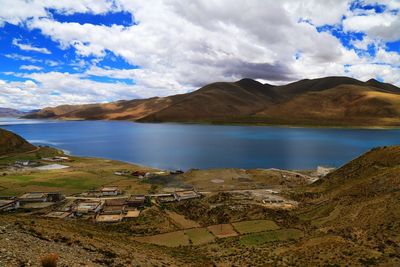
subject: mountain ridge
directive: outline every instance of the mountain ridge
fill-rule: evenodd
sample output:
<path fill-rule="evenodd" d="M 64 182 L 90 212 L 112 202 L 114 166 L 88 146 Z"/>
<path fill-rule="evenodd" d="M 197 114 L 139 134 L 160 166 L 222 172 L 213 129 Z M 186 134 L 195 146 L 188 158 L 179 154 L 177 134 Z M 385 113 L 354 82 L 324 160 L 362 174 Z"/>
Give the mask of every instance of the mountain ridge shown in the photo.
<path fill-rule="evenodd" d="M 387 83 L 382 83 L 373 79 L 363 82 L 350 77 L 333 76 L 316 79 L 305 79 L 284 85 L 277 86 L 266 84 L 247 78 L 234 82 L 217 82 L 206 85 L 197 90 L 189 93 L 164 97 L 155 97 L 147 99 L 124 100 L 103 104 L 71 105 L 43 109 L 25 117 L 29 118 L 84 119 L 113 120 L 130 120 L 140 122 L 175 122 L 208 123 L 273 124 L 323 126 L 400 126 L 400 88 Z"/>
<path fill-rule="evenodd" d="M 10 108 L 0 107 L 0 117 L 17 117 L 22 116 L 27 114 L 28 113 L 19 110 Z"/>

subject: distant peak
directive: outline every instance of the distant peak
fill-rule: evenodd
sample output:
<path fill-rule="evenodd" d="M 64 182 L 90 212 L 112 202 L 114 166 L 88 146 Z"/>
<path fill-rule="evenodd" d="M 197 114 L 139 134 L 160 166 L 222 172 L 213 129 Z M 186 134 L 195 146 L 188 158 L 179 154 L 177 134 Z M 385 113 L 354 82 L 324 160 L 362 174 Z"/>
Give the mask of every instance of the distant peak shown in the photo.
<path fill-rule="evenodd" d="M 262 86 L 262 83 L 261 83 L 257 81 L 249 78 L 246 78 L 242 79 L 236 82 L 234 82 L 240 86 L 245 87 L 247 87 L 252 86 L 250 87 L 258 86 Z"/>
<path fill-rule="evenodd" d="M 373 78 L 372 78 L 368 80 L 367 83 L 381 83 L 381 82 Z"/>
<path fill-rule="evenodd" d="M 259 83 L 259 82 L 253 79 L 249 78 L 244 78 L 238 81 L 235 82 L 237 83 L 248 82 L 255 83 Z"/>

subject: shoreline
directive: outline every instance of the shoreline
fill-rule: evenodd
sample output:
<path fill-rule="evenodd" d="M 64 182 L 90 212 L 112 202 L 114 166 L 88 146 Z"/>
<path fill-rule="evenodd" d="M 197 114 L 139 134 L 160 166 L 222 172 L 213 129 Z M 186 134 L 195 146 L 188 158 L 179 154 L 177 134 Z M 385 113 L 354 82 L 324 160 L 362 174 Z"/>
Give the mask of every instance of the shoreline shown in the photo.
<path fill-rule="evenodd" d="M 400 130 L 400 126 L 383 126 L 377 125 L 373 126 L 351 125 L 338 125 L 334 124 L 330 125 L 322 125 L 306 124 L 298 123 L 300 124 L 272 123 L 266 123 L 236 122 L 224 122 L 202 121 L 159 121 L 161 122 L 151 121 L 125 120 L 103 119 L 94 119 L 72 118 L 35 118 L 13 117 L 8 117 L 12 119 L 30 120 L 34 121 L 39 120 L 74 122 L 87 121 L 98 121 L 121 122 L 129 122 L 141 124 L 165 124 L 188 125 L 221 126 L 237 126 L 260 127 L 275 127 L 279 128 L 320 129 L 338 129 L 361 130 Z M 7 125 L 0 125 L 1 126 L 9 126 Z"/>

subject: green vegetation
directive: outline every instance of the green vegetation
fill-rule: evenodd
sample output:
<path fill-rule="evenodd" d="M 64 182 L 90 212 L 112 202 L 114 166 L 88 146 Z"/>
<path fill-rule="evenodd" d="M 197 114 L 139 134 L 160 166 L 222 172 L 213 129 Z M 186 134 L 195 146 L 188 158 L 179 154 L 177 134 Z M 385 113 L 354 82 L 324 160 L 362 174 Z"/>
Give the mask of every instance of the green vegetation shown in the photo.
<path fill-rule="evenodd" d="M 324 205 L 314 206 L 307 210 L 303 213 L 299 214 L 298 218 L 304 221 L 309 221 L 315 219 L 326 217 L 334 210 L 334 206 L 333 205 L 325 204 Z"/>
<path fill-rule="evenodd" d="M 131 193 L 141 193 L 145 192 L 150 188 L 150 184 L 142 183 L 137 179 L 133 177 L 123 177 L 114 175 L 115 171 L 126 169 L 134 171 L 139 169 L 143 170 L 143 167 L 136 166 L 131 164 L 109 160 L 93 158 L 70 157 L 72 161 L 59 163 L 70 167 L 69 168 L 57 170 L 37 170 L 33 168 L 17 170 L 10 170 L 8 167 L 18 160 L 27 160 L 36 161 L 42 164 L 50 164 L 41 160 L 43 158 L 64 155 L 62 151 L 47 147 L 41 147 L 33 153 L 14 154 L 7 157 L 0 158 L 0 194 L 6 196 L 11 196 L 20 194 L 31 191 L 60 191 L 67 195 L 77 193 L 96 188 L 109 184 L 117 185 L 122 189 Z"/>
<path fill-rule="evenodd" d="M 190 239 L 190 243 L 194 245 L 199 245 L 209 243 L 214 241 L 215 239 L 215 237 L 205 228 L 193 228 L 195 229 L 190 229 L 185 231 L 185 233 Z"/>
<path fill-rule="evenodd" d="M 162 234 L 150 236 L 140 237 L 134 239 L 140 242 L 149 243 L 164 246 L 171 247 L 186 246 L 190 244 L 189 241 L 189 236 L 184 233 L 186 232 L 182 231 L 178 231 L 174 232 Z"/>
<path fill-rule="evenodd" d="M 260 245 L 269 242 L 284 241 L 291 240 L 295 240 L 300 238 L 303 236 L 303 232 L 299 230 L 295 229 L 280 229 L 282 230 L 266 231 L 267 232 L 254 233 L 243 236 L 239 239 L 240 244 L 248 246 L 250 245 L 253 246 Z"/>
<path fill-rule="evenodd" d="M 220 224 L 216 225 L 208 226 L 207 229 L 218 238 L 224 238 L 228 237 L 237 236 L 238 234 L 233 228 L 231 224 Z"/>
<path fill-rule="evenodd" d="M 232 223 L 236 231 L 237 231 L 241 234 L 253 233 L 279 229 L 279 227 L 274 221 L 268 220 L 256 220 L 252 221 L 245 221 L 236 223 Z"/>
<path fill-rule="evenodd" d="M 322 218 L 315 219 L 317 220 L 312 220 L 311 223 L 316 226 L 321 226 L 330 221 L 332 221 L 336 219 L 340 214 L 341 213 L 341 209 L 339 205 L 338 207 L 334 207 L 336 208 L 327 216 Z"/>

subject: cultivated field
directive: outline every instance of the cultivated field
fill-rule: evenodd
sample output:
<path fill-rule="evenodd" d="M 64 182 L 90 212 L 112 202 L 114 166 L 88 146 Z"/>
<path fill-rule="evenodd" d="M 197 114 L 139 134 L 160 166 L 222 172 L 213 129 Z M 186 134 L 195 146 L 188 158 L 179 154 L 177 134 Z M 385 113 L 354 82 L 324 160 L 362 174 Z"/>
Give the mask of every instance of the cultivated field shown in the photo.
<path fill-rule="evenodd" d="M 270 220 L 256 220 L 252 221 L 245 221 L 236 223 L 232 223 L 233 226 L 235 230 L 241 234 L 253 233 L 279 229 L 279 226 L 274 222 Z"/>
<path fill-rule="evenodd" d="M 237 236 L 238 234 L 233 228 L 231 224 L 220 224 L 216 225 L 213 225 L 206 228 L 217 237 L 219 238 L 223 238 Z"/>
<path fill-rule="evenodd" d="M 172 211 L 166 211 L 167 215 L 182 228 L 185 229 L 200 227 L 200 225 L 198 222 L 185 218 L 184 216 Z"/>
<path fill-rule="evenodd" d="M 240 243 L 244 245 L 260 245 L 268 242 L 283 241 L 290 240 L 294 240 L 298 239 L 303 236 L 303 232 L 299 230 L 295 229 L 282 229 L 280 230 L 276 230 L 257 233 L 253 233 L 240 237 Z"/>
<path fill-rule="evenodd" d="M 185 233 L 190 239 L 192 244 L 195 245 L 200 245 L 212 242 L 216 239 L 215 238 L 206 228 L 193 228 L 195 229 L 190 229 L 185 231 Z"/>
<path fill-rule="evenodd" d="M 184 233 L 186 232 L 182 231 L 176 231 L 174 232 L 156 235 L 151 236 L 139 237 L 134 238 L 134 240 L 145 243 L 149 243 L 163 246 L 172 247 L 185 246 L 189 245 L 189 236 Z"/>

